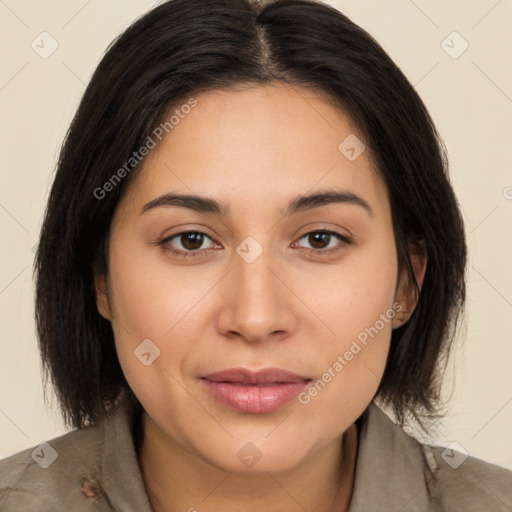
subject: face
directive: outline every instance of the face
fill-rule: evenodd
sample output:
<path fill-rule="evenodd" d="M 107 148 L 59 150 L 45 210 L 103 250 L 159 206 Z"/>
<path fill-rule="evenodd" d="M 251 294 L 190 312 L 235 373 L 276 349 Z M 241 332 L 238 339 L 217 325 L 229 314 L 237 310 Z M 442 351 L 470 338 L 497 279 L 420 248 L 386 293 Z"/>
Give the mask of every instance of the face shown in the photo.
<path fill-rule="evenodd" d="M 252 443 L 262 456 L 252 471 L 281 471 L 295 466 L 336 441 L 367 407 L 378 387 L 385 365 L 396 308 L 397 260 L 388 195 L 368 157 L 355 138 L 362 139 L 348 117 L 312 91 L 281 85 L 202 93 L 162 140 L 152 149 L 117 207 L 111 229 L 108 279 L 97 278 L 98 306 L 101 314 L 112 321 L 117 352 L 126 379 L 153 422 L 164 435 L 190 453 L 228 471 L 246 471 L 241 457 Z M 262 374 L 258 386 L 248 375 L 233 374 L 216 378 L 211 374 L 235 368 L 254 372 L 275 367 L 295 375 Z M 306 196 L 332 193 L 321 200 L 301 200 Z M 194 202 L 163 195 L 192 196 Z M 197 198 L 207 198 L 215 203 L 200 202 Z"/>

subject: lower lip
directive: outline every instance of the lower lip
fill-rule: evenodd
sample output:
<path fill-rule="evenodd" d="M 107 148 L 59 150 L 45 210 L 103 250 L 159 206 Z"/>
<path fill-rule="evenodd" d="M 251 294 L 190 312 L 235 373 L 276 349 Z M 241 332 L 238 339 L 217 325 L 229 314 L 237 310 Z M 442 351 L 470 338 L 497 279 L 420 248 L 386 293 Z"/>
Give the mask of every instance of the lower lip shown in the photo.
<path fill-rule="evenodd" d="M 208 392 L 219 401 L 225 405 L 235 410 L 246 413 L 266 413 L 274 411 L 278 409 L 290 401 L 307 387 L 310 382 L 304 381 L 260 386 L 254 385 L 245 385 L 222 382 L 216 382 L 202 379 L 203 384 Z"/>

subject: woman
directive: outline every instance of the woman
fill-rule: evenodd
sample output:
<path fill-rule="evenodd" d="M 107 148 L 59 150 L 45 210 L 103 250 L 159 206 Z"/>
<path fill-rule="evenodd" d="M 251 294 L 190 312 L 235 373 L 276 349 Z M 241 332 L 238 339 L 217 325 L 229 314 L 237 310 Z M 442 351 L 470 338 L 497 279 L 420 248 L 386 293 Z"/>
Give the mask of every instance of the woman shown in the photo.
<path fill-rule="evenodd" d="M 318 2 L 294 0 L 259 3 L 248 0 L 171 0 L 134 23 L 109 49 L 90 82 L 64 144 L 48 204 L 36 259 L 36 316 L 42 359 L 60 400 L 64 421 L 77 430 L 1 461 L 2 510 L 255 511 L 511 510 L 511 472 L 456 451 L 419 443 L 400 428 L 411 417 L 428 433 L 440 412 L 439 384 L 464 302 L 466 251 L 463 224 L 448 176 L 442 145 L 425 107 L 402 73 L 370 36 L 337 11 Z M 397 426 L 375 405 L 376 401 L 396 413 Z"/>

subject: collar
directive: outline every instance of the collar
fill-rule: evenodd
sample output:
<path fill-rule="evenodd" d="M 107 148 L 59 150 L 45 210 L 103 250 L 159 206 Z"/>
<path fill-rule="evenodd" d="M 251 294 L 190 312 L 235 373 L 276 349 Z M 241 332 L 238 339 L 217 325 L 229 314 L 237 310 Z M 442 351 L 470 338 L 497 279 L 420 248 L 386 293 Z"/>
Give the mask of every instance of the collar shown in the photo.
<path fill-rule="evenodd" d="M 426 481 L 426 463 L 421 443 L 408 435 L 398 426 L 374 403 L 370 403 L 358 421 L 360 425 L 357 457 L 353 491 L 348 512 L 367 512 L 375 510 L 391 510 L 413 512 L 429 510 L 429 496 Z"/>
<path fill-rule="evenodd" d="M 377 503 L 380 510 L 406 510 L 410 512 L 424 511 L 429 509 L 429 502 L 425 471 L 426 463 L 421 444 L 402 430 L 372 401 L 356 422 L 358 429 L 358 448 L 353 492 L 348 512 L 367 512 L 373 510 Z M 137 456 L 137 443 L 142 407 L 135 397 L 129 396 L 108 412 L 107 420 L 100 426 L 104 440 L 101 467 L 103 493 L 113 509 L 134 512 L 153 512 L 145 488 Z"/>
<path fill-rule="evenodd" d="M 104 442 L 101 466 L 103 493 L 114 510 L 120 510 L 128 512 L 153 512 L 145 488 L 141 470 L 138 461 L 136 449 L 137 432 L 143 409 L 134 395 L 125 394 L 119 404 L 110 410 L 106 420 L 101 426 Z"/>

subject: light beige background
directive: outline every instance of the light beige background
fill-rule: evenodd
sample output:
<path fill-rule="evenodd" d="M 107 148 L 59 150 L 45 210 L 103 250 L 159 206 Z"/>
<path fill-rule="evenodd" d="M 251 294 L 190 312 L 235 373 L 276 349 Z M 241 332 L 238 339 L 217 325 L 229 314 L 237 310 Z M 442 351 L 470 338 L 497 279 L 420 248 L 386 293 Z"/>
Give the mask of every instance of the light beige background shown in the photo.
<path fill-rule="evenodd" d="M 470 454 L 512 469 L 512 448 L 509 435 L 512 430 L 512 344 L 510 322 L 512 315 L 512 244 L 510 223 L 512 219 L 512 92 L 511 51 L 512 2 L 508 0 L 445 1 L 421 0 L 341 0 L 330 2 L 371 33 L 399 65 L 424 100 L 447 145 L 451 162 L 451 175 L 466 221 L 470 257 L 465 341 L 460 340 L 445 384 L 446 395 L 454 391 L 439 444 L 459 443 Z M 44 407 L 40 369 L 33 318 L 32 263 L 45 204 L 59 149 L 83 90 L 107 45 L 114 37 L 157 2 L 142 0 L 68 0 L 64 1 L 0 0 L 1 67 L 0 71 L 1 147 L 0 232 L 2 247 L 0 258 L 0 458 L 65 432 L 56 406 L 48 412 Z M 41 44 L 44 30 L 59 43 L 56 51 L 44 60 L 31 47 L 32 41 Z M 465 52 L 453 59 L 464 47 L 466 41 L 469 45 Z"/>

